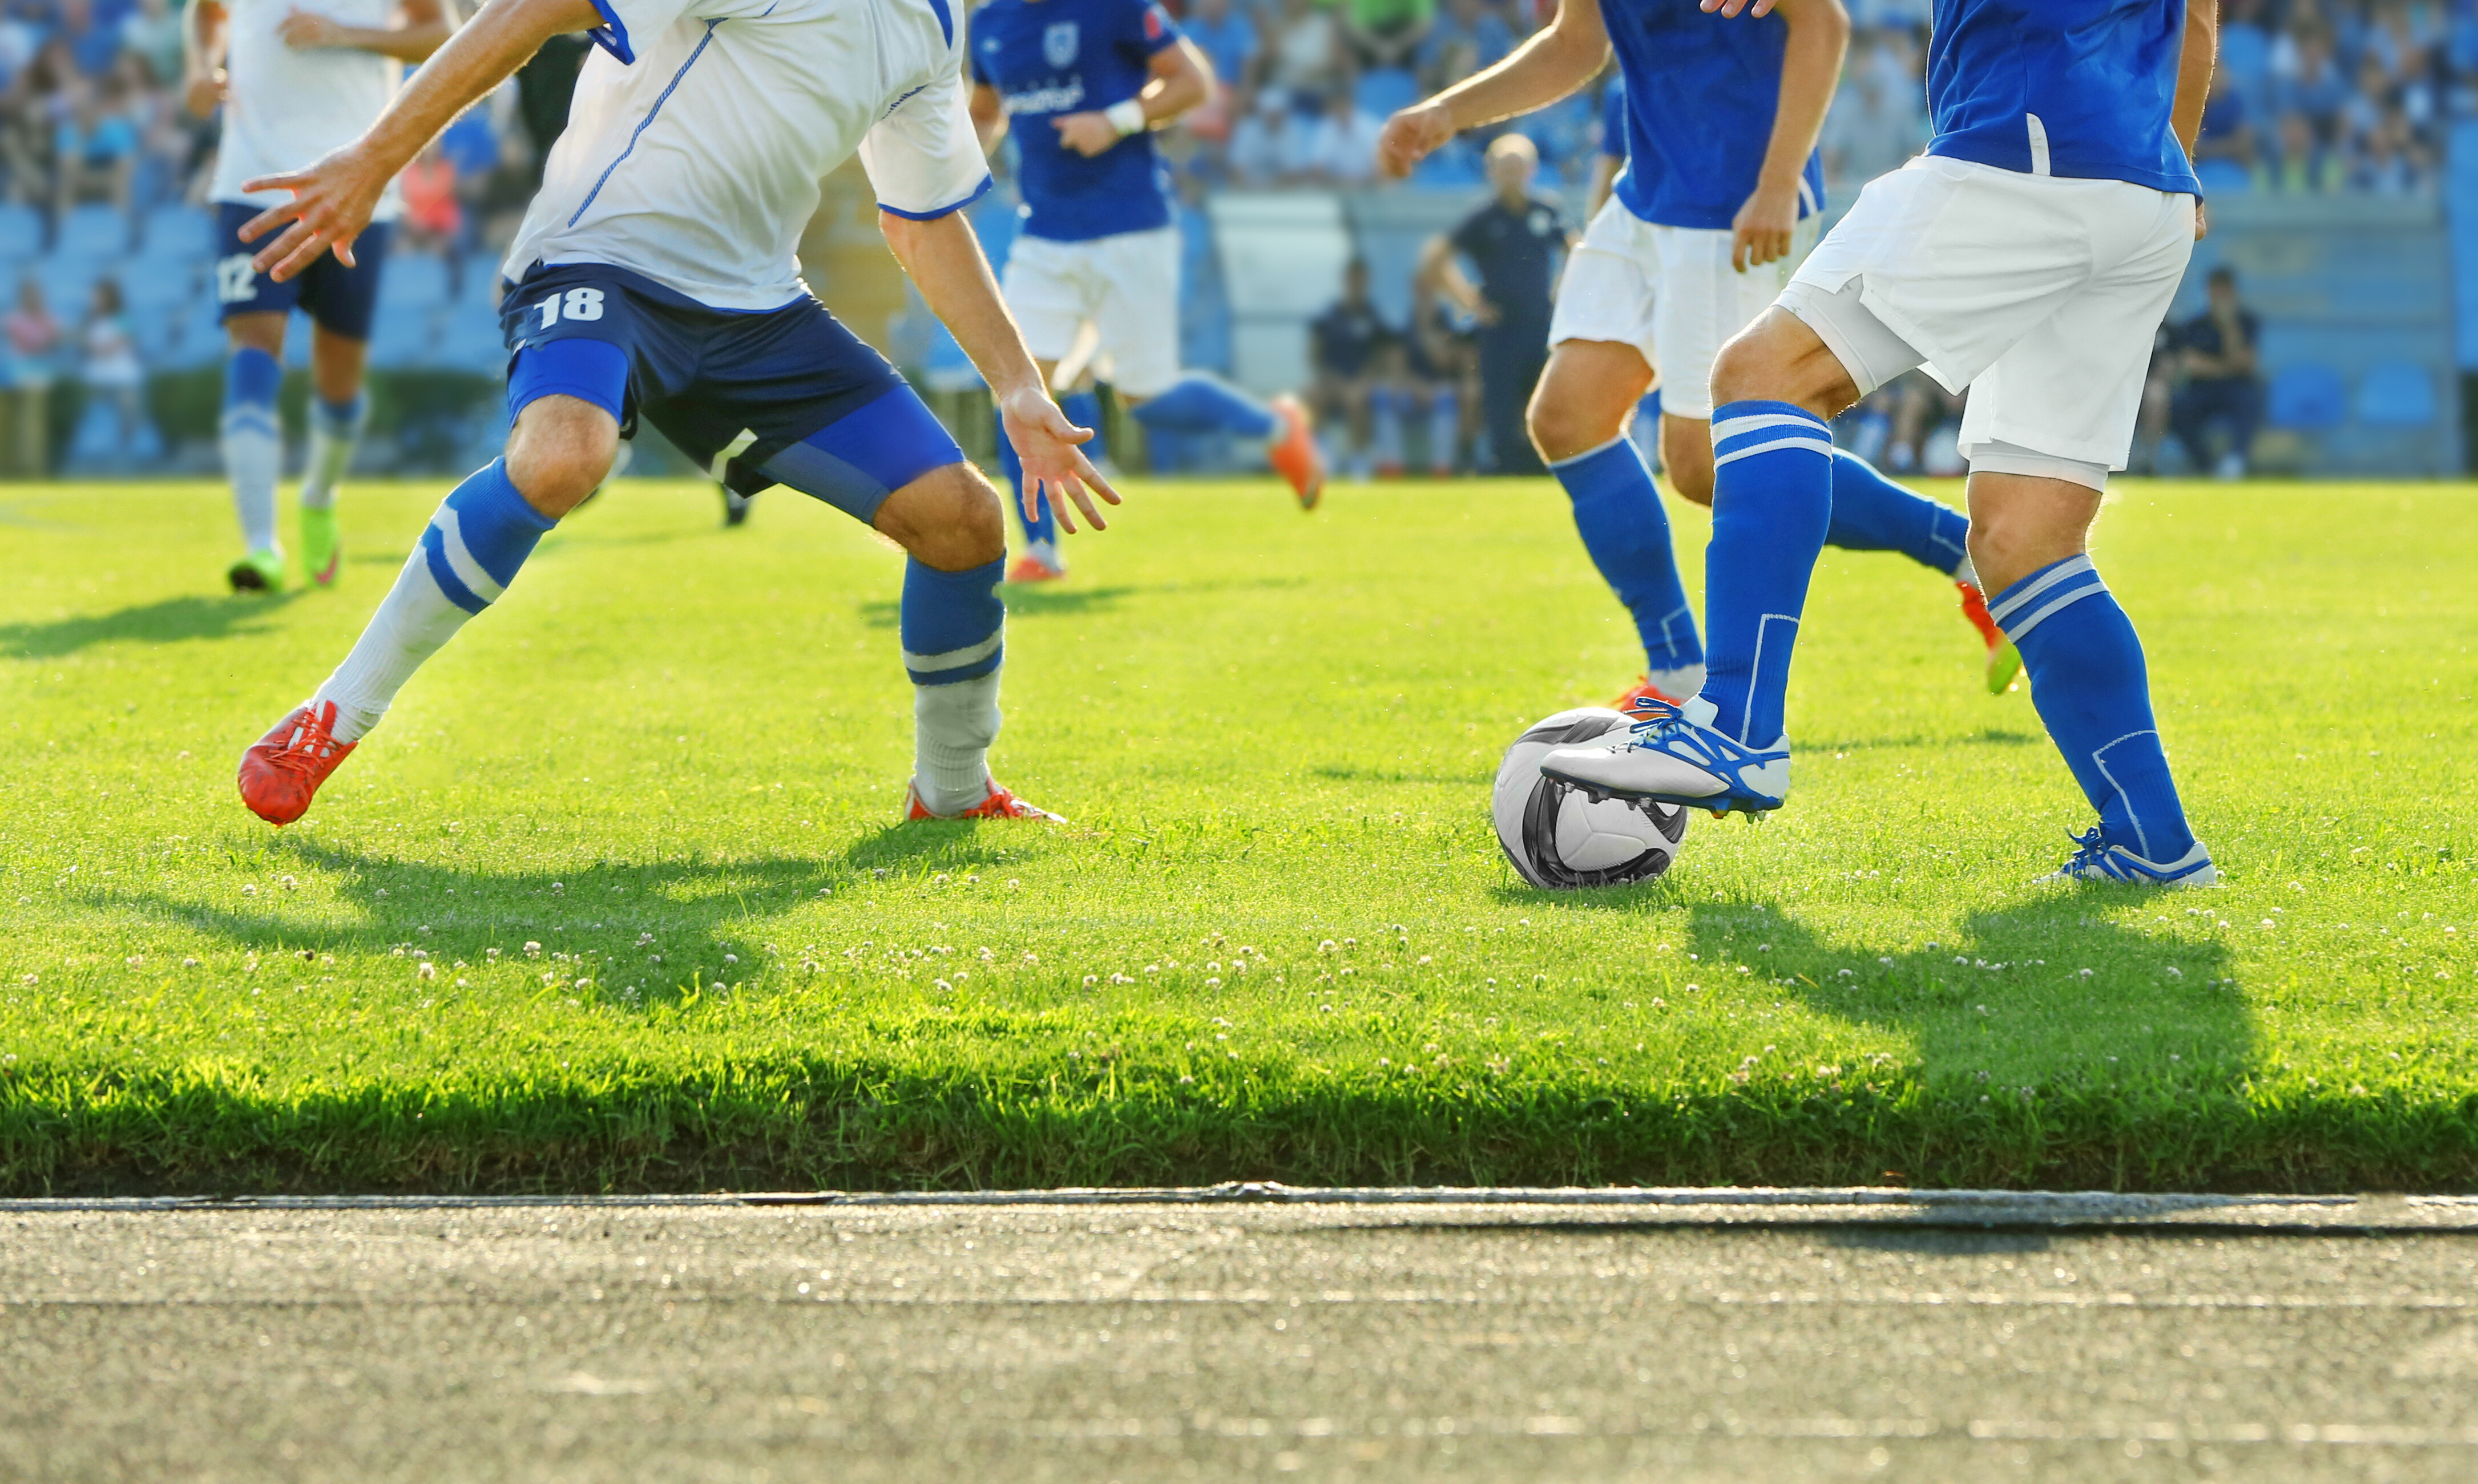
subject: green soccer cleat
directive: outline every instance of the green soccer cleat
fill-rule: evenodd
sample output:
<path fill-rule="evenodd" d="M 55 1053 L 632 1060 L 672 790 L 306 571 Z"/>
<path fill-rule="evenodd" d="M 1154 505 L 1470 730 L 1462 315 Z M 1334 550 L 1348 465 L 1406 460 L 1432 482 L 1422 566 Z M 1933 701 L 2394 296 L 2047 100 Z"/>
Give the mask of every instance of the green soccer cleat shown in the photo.
<path fill-rule="evenodd" d="M 340 570 L 341 545 L 335 511 L 331 508 L 304 508 L 298 510 L 298 528 L 306 576 L 311 583 L 322 588 L 333 586 Z"/>
<path fill-rule="evenodd" d="M 1985 676 L 1987 690 L 1991 695 L 2002 695 L 2011 689 L 2023 666 L 2017 648 L 2004 634 L 1989 613 L 1984 596 L 1973 583 L 1957 581 L 1963 616 L 1979 635 L 1986 649 Z"/>
<path fill-rule="evenodd" d="M 232 566 L 227 574 L 233 591 L 237 592 L 273 592 L 282 591 L 285 574 L 284 553 L 277 547 L 250 553 Z"/>

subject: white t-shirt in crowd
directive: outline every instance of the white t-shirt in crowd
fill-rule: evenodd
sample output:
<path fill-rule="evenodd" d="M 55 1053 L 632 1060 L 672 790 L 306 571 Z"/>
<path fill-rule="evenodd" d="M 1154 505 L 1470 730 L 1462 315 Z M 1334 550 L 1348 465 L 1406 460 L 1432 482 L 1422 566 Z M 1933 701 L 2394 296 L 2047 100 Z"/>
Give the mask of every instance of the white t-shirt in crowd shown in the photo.
<path fill-rule="evenodd" d="M 402 62 L 371 52 L 348 48 L 293 49 L 276 30 L 290 10 L 297 8 L 324 14 L 344 25 L 377 30 L 390 24 L 394 0 L 226 0 L 228 83 L 217 164 L 210 193 L 214 201 L 266 206 L 286 200 L 284 191 L 243 192 L 240 184 L 255 177 L 300 168 L 360 137 L 393 99 L 404 71 Z M 392 181 L 372 218 L 392 222 L 402 208 Z"/>
<path fill-rule="evenodd" d="M 921 219 L 950 213 L 987 190 L 991 179 L 968 114 L 963 78 L 963 16 L 954 0 L 596 0 L 609 23 L 591 34 L 600 48 L 581 69 L 567 129 L 548 156 L 543 183 L 504 264 L 507 278 L 518 281 L 536 264 L 601 263 L 637 271 L 711 308 L 750 312 L 778 309 L 804 294 L 796 247 L 820 200 L 822 178 L 857 152 L 883 209 Z"/>

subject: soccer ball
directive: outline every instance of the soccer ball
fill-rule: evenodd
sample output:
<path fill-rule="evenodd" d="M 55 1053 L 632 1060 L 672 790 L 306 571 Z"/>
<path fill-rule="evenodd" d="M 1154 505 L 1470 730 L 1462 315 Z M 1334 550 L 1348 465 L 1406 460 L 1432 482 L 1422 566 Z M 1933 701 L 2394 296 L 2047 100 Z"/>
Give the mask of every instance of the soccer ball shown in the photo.
<path fill-rule="evenodd" d="M 1671 866 L 1688 824 L 1686 808 L 1645 801 L 1608 800 L 1595 804 L 1580 790 L 1540 775 L 1539 763 L 1552 749 L 1586 743 L 1631 726 L 1631 718 L 1615 710 L 1594 707 L 1564 711 L 1533 724 L 1507 749 L 1494 783 L 1492 812 L 1498 839 L 1516 870 L 1534 887 L 1556 890 L 1630 885 L 1656 880 Z"/>

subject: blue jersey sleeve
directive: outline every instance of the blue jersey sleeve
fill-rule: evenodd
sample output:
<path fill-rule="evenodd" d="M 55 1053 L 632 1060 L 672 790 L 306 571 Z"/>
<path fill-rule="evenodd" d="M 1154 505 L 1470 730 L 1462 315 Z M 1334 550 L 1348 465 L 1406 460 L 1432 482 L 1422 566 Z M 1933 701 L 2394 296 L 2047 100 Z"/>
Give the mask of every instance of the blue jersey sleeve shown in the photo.
<path fill-rule="evenodd" d="M 1148 59 L 1176 44 L 1183 38 L 1181 33 L 1158 0 L 1125 0 L 1122 13 L 1125 28 L 1124 40 L 1140 56 Z"/>

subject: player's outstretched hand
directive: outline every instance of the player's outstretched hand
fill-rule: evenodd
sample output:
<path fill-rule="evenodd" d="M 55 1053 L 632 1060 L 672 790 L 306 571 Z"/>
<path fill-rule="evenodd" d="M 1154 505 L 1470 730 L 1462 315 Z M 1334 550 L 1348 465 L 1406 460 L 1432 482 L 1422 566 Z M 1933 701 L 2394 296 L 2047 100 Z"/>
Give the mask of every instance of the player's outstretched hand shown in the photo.
<path fill-rule="evenodd" d="M 1753 0 L 1752 8 L 1747 0 L 1701 0 L 1701 9 L 1707 13 L 1717 13 L 1726 17 L 1735 17 L 1746 12 L 1756 18 L 1761 18 L 1770 14 L 1775 8 L 1776 0 Z"/>
<path fill-rule="evenodd" d="M 1788 257 L 1798 213 L 1798 197 L 1795 187 L 1785 191 L 1761 187 L 1743 204 L 1733 219 L 1732 267 L 1740 272 Z"/>
<path fill-rule="evenodd" d="M 1394 113 L 1382 128 L 1377 150 L 1378 167 L 1388 178 L 1405 178 L 1420 160 L 1451 140 L 1454 133 L 1450 112 L 1432 102 L 1412 105 Z"/>
<path fill-rule="evenodd" d="M 193 116 L 202 119 L 212 118 L 224 100 L 226 88 L 226 73 L 219 68 L 191 74 L 185 84 L 185 104 Z"/>
<path fill-rule="evenodd" d="M 256 253 L 252 264 L 280 283 L 295 277 L 330 248 L 346 267 L 356 266 L 351 245 L 368 223 L 392 171 L 386 170 L 350 144 L 325 156 L 305 169 L 257 178 L 243 183 L 244 192 L 281 189 L 291 192 L 290 200 L 267 209 L 240 227 L 239 239 L 248 244 L 288 222 L 290 226 L 273 242 Z"/>
<path fill-rule="evenodd" d="M 1046 485 L 1051 495 L 1050 506 L 1065 531 L 1072 534 L 1078 529 L 1069 505 L 1080 510 L 1092 530 L 1106 530 L 1106 522 L 1091 499 L 1096 492 L 1105 504 L 1121 504 L 1121 497 L 1094 466 L 1079 446 L 1093 439 L 1094 431 L 1075 426 L 1042 389 L 1029 386 L 999 401 L 1003 433 L 1014 446 L 1024 472 L 1023 486 L 1016 493 L 1025 521 L 1035 520 L 1036 494 Z"/>

